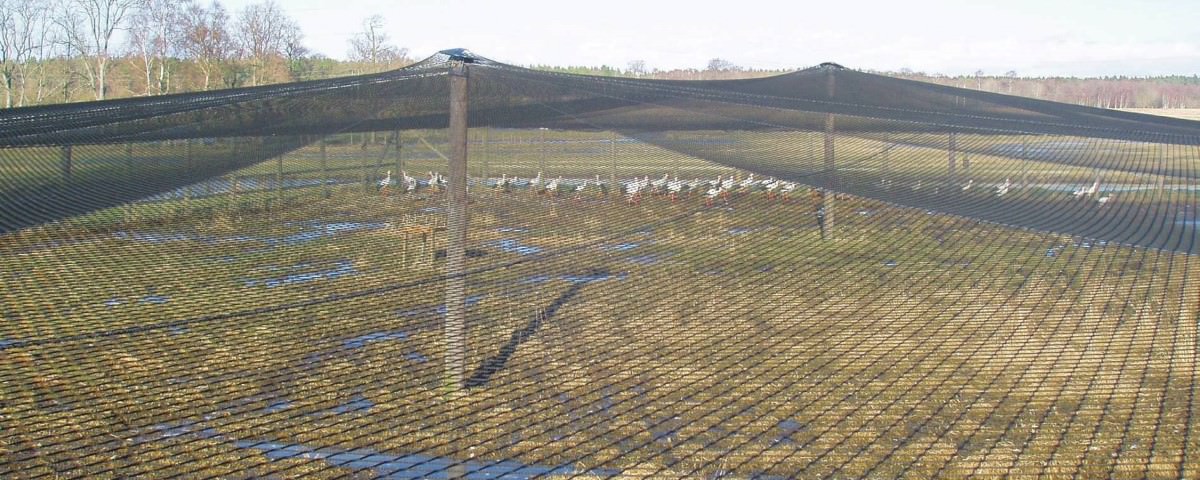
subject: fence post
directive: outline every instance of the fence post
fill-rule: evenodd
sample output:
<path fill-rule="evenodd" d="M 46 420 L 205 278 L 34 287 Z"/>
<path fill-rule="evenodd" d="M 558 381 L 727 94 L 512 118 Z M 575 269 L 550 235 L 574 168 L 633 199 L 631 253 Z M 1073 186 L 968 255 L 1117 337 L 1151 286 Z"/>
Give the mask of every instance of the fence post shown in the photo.
<path fill-rule="evenodd" d="M 615 131 L 610 134 L 610 157 L 611 161 L 610 184 L 609 193 L 615 195 L 620 195 L 620 186 L 617 182 L 617 156 L 616 133 Z"/>
<path fill-rule="evenodd" d="M 948 148 L 948 160 L 947 183 L 948 188 L 957 185 L 956 171 L 957 163 L 957 134 L 953 131 L 949 133 Z"/>
<path fill-rule="evenodd" d="M 824 141 L 824 167 L 826 171 L 826 194 L 821 196 L 824 210 L 824 221 L 825 229 L 828 233 L 827 237 L 832 240 L 835 223 L 835 191 L 838 187 L 838 173 L 835 158 L 835 115 L 827 112 L 825 120 Z M 827 79 L 826 84 L 827 95 L 830 100 L 834 99 L 836 95 L 835 71 L 836 67 L 825 66 Z"/>
<path fill-rule="evenodd" d="M 61 163 L 60 165 L 63 183 L 67 184 L 71 182 L 73 175 L 73 149 L 72 145 L 63 145 L 61 148 Z"/>
<path fill-rule="evenodd" d="M 323 194 L 324 198 L 328 199 L 331 195 L 331 189 L 329 183 L 328 161 L 327 152 L 327 144 L 326 137 L 323 136 L 320 141 L 320 164 Z"/>
<path fill-rule="evenodd" d="M 449 164 L 447 250 L 445 303 L 446 307 L 445 338 L 446 344 L 445 385 L 452 395 L 459 394 L 464 387 L 465 351 L 465 247 L 469 218 L 467 195 L 467 169 L 468 153 L 467 149 L 468 69 L 465 61 L 459 60 L 452 64 L 450 74 L 449 140 L 451 151 Z"/>
<path fill-rule="evenodd" d="M 395 173 L 398 179 L 397 184 L 398 186 L 403 181 L 403 176 L 401 173 L 404 169 L 404 164 L 402 148 L 403 143 L 400 129 L 394 131 L 395 147 L 395 166 L 396 170 Z M 396 191 L 402 191 L 403 185 Z"/>

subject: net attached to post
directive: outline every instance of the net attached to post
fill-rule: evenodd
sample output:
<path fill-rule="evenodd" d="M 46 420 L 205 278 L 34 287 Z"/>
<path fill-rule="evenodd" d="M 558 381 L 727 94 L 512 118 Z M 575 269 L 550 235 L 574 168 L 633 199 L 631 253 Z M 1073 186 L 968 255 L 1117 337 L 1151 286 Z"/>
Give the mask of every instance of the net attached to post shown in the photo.
<path fill-rule="evenodd" d="M 0 111 L 0 309 L 0 477 L 665 478 L 1194 477 L 1200 462 L 1196 432 L 1197 226 L 1200 222 L 1200 125 L 1194 122 L 1075 106 L 895 79 L 827 64 L 775 77 L 722 81 L 675 81 L 582 76 L 528 70 L 454 49 L 394 72 L 295 84 Z M 467 234 L 462 297 L 446 294 L 448 160 L 460 146 L 468 152 Z M 450 66 L 462 61 L 469 74 L 466 144 L 451 143 Z M 460 339 L 445 328 L 447 312 L 464 312 Z"/>

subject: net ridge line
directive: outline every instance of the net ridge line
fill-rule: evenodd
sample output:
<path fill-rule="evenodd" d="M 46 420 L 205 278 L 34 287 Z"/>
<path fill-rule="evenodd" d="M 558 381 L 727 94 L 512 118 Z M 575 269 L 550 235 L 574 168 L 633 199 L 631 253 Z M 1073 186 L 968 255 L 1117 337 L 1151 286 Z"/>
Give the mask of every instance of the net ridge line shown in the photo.
<path fill-rule="evenodd" d="M 928 116 L 910 121 L 913 123 L 939 125 L 954 129 L 997 131 L 1040 134 L 1062 133 L 1041 131 L 1037 128 L 1017 128 L 971 124 L 937 119 L 941 116 L 964 119 L 1013 122 L 1018 125 L 1094 129 L 1114 135 L 1129 131 L 1130 126 L 1090 126 L 1058 117 L 1059 122 L 1040 121 L 1032 118 L 1019 118 L 940 110 L 926 110 L 885 106 L 868 103 L 854 103 L 837 96 L 833 98 L 810 98 L 787 95 L 785 91 L 773 94 L 745 92 L 729 88 L 721 90 L 718 86 L 750 85 L 767 81 L 794 78 L 799 72 L 755 79 L 700 81 L 637 79 L 581 75 L 558 72 L 546 72 L 505 65 L 505 69 L 529 78 L 551 77 L 573 81 L 576 88 L 578 83 L 587 82 L 603 85 L 612 83 L 658 92 L 676 98 L 707 98 L 729 103 L 816 113 L 832 113 L 884 120 L 903 120 L 885 112 L 922 114 Z M 1134 131 L 1142 141 L 1174 143 L 1171 138 L 1182 144 L 1194 145 L 1200 142 L 1200 122 L 1181 119 L 1170 119 L 1141 113 L 1121 112 L 1120 118 L 1109 118 L 1109 111 L 1105 109 L 1037 100 L 1049 107 L 1086 109 L 1079 115 L 1087 114 L 1109 120 L 1135 122 L 1145 128 L 1191 127 L 1181 132 L 1165 133 L 1151 129 Z M 925 83 L 859 72 L 851 73 L 885 81 L 909 82 L 923 87 Z M 807 105 L 824 106 L 829 108 L 788 108 L 777 105 L 780 100 L 789 100 Z M 986 92 L 927 84 L 931 86 L 953 89 L 951 94 L 960 95 Z M 1012 102 L 1016 102 L 1035 99 L 997 94 L 990 94 Z M 869 109 L 884 113 L 866 113 L 855 109 Z M 747 102 L 736 102 L 735 98 L 745 98 Z M 1106 137 L 1102 138 L 1126 139 L 1124 136 Z M 549 79 L 542 79 L 546 84 L 555 84 Z"/>

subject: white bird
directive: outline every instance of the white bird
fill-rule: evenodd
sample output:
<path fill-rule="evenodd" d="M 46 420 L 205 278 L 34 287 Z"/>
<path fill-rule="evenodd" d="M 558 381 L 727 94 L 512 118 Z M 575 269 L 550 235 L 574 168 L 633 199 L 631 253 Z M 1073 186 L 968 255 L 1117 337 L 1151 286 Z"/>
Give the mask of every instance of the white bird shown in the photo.
<path fill-rule="evenodd" d="M 755 182 L 753 172 L 748 177 L 740 182 L 739 187 L 743 189 L 747 188 L 753 185 Z"/>
<path fill-rule="evenodd" d="M 413 177 L 408 176 L 406 172 L 402 170 L 402 179 L 405 184 L 405 188 L 406 192 L 413 192 L 417 189 L 418 183 L 417 179 Z"/>
<path fill-rule="evenodd" d="M 508 181 L 507 174 L 503 173 L 501 178 L 496 182 L 495 187 L 497 189 L 506 189 Z"/>
<path fill-rule="evenodd" d="M 1097 199 L 1098 202 L 1102 205 L 1106 204 L 1107 203 L 1111 200 L 1111 195 L 1106 195 Z"/>
<path fill-rule="evenodd" d="M 1082 188 L 1073 192 L 1073 195 L 1078 198 L 1083 196 L 1092 195 L 1098 191 L 1099 183 L 1098 177 L 1090 188 Z"/>
<path fill-rule="evenodd" d="M 446 182 L 445 178 L 439 172 L 429 171 L 429 185 L 438 189 L 444 188 Z"/>
<path fill-rule="evenodd" d="M 783 182 L 780 188 L 780 197 L 786 200 L 788 199 L 790 194 L 797 188 L 797 184 L 790 182 Z"/>
<path fill-rule="evenodd" d="M 539 190 L 541 186 L 542 182 L 542 173 L 543 172 L 539 171 L 536 177 L 532 179 L 529 183 L 529 188 L 533 190 Z"/>
<path fill-rule="evenodd" d="M 773 178 L 764 183 L 764 187 L 767 193 L 767 198 L 771 200 L 775 199 L 775 190 L 781 186 L 782 182 L 779 180 Z"/>
<path fill-rule="evenodd" d="M 388 170 L 384 179 L 379 182 L 380 187 L 386 187 L 394 184 L 391 176 L 391 172 L 392 171 Z"/>
<path fill-rule="evenodd" d="M 598 173 L 595 178 L 594 186 L 600 194 L 605 195 L 608 193 L 608 185 L 602 182 Z"/>
<path fill-rule="evenodd" d="M 644 187 L 643 180 L 635 178 L 632 182 L 625 184 L 625 193 L 628 203 L 638 203 L 640 200 L 641 191 Z"/>
<path fill-rule="evenodd" d="M 656 193 L 664 191 L 668 181 L 669 174 L 664 174 L 663 178 L 651 182 L 652 191 Z"/>
<path fill-rule="evenodd" d="M 1009 190 L 1011 185 L 1010 181 L 1007 177 L 1003 185 L 998 186 L 996 192 L 997 196 L 1002 196 L 1006 194 Z"/>
<path fill-rule="evenodd" d="M 718 181 L 715 185 L 711 185 L 708 189 L 705 194 L 705 202 L 707 206 L 712 206 L 714 200 L 723 193 L 723 189 L 721 185 L 720 179 L 718 177 Z"/>
<path fill-rule="evenodd" d="M 965 191 L 969 190 L 973 185 L 973 179 L 970 179 L 966 185 L 962 187 L 962 190 Z"/>
<path fill-rule="evenodd" d="M 548 193 L 553 194 L 557 194 L 558 192 L 559 185 L 562 179 L 561 175 L 560 177 L 552 180 L 546 185 L 546 189 Z"/>
<path fill-rule="evenodd" d="M 674 179 L 668 182 L 666 187 L 671 200 L 673 203 L 677 198 L 679 193 L 683 190 L 684 182 L 680 181 L 677 176 Z"/>

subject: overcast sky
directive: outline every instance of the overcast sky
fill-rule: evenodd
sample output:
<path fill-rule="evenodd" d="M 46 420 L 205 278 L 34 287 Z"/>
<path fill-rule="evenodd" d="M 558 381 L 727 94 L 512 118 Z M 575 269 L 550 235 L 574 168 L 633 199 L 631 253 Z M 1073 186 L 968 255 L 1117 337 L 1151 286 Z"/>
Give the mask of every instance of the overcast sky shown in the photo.
<path fill-rule="evenodd" d="M 346 58 L 349 39 L 371 13 L 383 15 L 393 41 L 419 59 L 446 48 L 463 47 L 490 58 L 511 64 L 608 65 L 624 68 L 631 60 L 644 60 L 651 69 L 702 68 L 716 56 L 740 66 L 762 68 L 802 68 L 830 60 L 857 69 L 894 70 L 905 68 L 932 73 L 966 74 L 981 70 L 992 75 L 1014 70 L 1023 76 L 1054 75 L 1070 76 L 1200 74 L 1200 0 L 837 0 L 725 1 L 577 0 L 276 0 L 303 27 L 309 48 L 333 58 Z M 232 14 L 259 0 L 222 0 Z"/>

